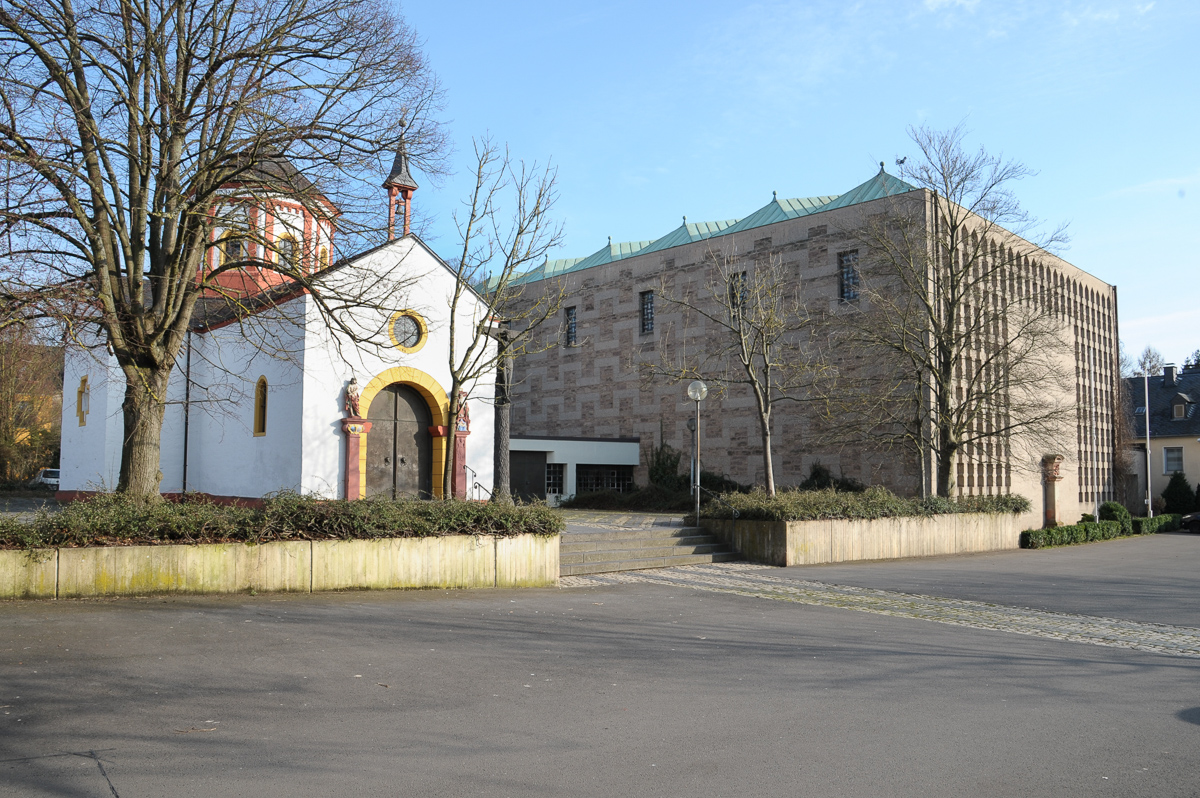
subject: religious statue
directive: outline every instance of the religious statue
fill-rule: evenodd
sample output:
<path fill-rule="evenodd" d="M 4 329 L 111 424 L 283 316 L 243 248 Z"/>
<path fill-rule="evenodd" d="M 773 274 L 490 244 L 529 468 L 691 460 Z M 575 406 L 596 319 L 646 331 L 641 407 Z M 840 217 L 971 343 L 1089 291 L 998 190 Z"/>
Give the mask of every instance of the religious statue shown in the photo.
<path fill-rule="evenodd" d="M 460 403 L 458 417 L 456 425 L 456 431 L 461 432 L 469 432 L 470 419 L 468 406 L 466 401 L 467 397 L 467 392 L 460 392 Z"/>
<path fill-rule="evenodd" d="M 349 416 L 353 418 L 360 417 L 360 395 L 356 378 L 352 377 L 345 390 L 345 409 Z"/>

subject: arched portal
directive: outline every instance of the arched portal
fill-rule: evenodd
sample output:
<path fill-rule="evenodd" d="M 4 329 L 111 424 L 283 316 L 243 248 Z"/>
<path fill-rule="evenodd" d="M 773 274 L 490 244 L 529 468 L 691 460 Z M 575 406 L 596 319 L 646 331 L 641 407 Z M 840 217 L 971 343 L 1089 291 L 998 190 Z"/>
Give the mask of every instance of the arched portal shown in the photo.
<path fill-rule="evenodd" d="M 349 498 L 364 498 L 371 494 L 368 490 L 368 472 L 374 452 L 387 450 L 387 443 L 375 444 L 377 427 L 373 426 L 376 416 L 386 419 L 388 412 L 386 408 L 388 402 L 392 403 L 393 421 L 397 410 L 398 394 L 389 391 L 390 399 L 384 396 L 385 390 L 397 386 L 410 391 L 409 398 L 415 393 L 428 410 L 428 428 L 430 440 L 430 480 L 426 494 L 441 498 L 445 455 L 445 437 L 448 433 L 447 421 L 449 404 L 447 395 L 437 380 L 425 372 L 409 367 L 392 367 L 377 375 L 361 390 L 360 414 L 373 422 L 370 433 L 363 435 L 359 453 L 359 476 L 360 486 L 356 496 L 347 494 Z M 376 409 L 375 404 L 377 399 L 385 404 Z M 387 437 L 381 433 L 380 439 Z"/>
<path fill-rule="evenodd" d="M 385 387 L 374 397 L 367 418 L 373 424 L 367 441 L 366 494 L 367 498 L 431 498 L 433 494 L 431 416 L 428 406 L 416 390 L 401 383 L 394 383 Z"/>

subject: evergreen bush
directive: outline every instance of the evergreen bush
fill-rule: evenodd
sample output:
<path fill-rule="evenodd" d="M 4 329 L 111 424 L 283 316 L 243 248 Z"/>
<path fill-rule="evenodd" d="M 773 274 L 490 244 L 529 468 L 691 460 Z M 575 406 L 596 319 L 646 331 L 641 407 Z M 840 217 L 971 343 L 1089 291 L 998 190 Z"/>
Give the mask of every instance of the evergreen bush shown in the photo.
<path fill-rule="evenodd" d="M 789 521 L 827 519 L 868 519 L 907 516 L 928 516 L 952 513 L 1021 513 L 1030 510 L 1030 502 L 1022 496 L 965 497 L 955 500 L 933 497 L 922 499 L 901 498 L 879 485 L 860 492 L 843 492 L 832 488 L 824 490 L 781 490 L 773 498 L 760 489 L 745 493 L 725 493 L 720 501 L 702 505 L 701 514 L 704 518 L 732 519 L 736 508 L 739 520 Z"/>
<path fill-rule="evenodd" d="M 1191 512 L 1195 504 L 1195 496 L 1185 475 L 1181 472 L 1175 472 L 1171 477 L 1167 486 L 1161 494 L 1164 501 L 1164 512 L 1169 513 L 1187 514 Z"/>
<path fill-rule="evenodd" d="M 1110 501 L 1102 504 L 1099 513 L 1099 520 L 1117 521 L 1121 524 L 1124 536 L 1133 534 L 1132 516 L 1124 506 L 1116 502 Z"/>

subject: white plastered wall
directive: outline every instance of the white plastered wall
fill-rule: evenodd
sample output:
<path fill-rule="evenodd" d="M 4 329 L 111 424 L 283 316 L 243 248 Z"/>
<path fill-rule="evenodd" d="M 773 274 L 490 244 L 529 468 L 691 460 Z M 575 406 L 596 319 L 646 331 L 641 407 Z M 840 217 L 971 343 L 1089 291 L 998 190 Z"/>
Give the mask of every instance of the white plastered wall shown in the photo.
<path fill-rule="evenodd" d="M 121 452 L 121 434 L 123 427 L 122 406 L 124 395 L 124 376 L 114 360 L 103 347 L 91 349 L 76 345 L 68 345 L 64 360 L 64 394 L 62 406 L 62 430 L 59 491 L 94 491 L 115 489 L 118 480 Z M 78 412 L 78 389 L 84 375 L 88 381 L 88 411 L 81 426 Z"/>

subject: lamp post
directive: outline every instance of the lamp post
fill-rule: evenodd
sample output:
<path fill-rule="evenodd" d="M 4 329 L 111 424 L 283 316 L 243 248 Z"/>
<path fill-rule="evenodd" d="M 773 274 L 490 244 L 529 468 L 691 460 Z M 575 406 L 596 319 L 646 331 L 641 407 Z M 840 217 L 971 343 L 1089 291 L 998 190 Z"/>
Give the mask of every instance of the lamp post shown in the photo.
<path fill-rule="evenodd" d="M 687 387 L 687 397 L 696 403 L 695 428 L 694 433 L 695 437 L 693 475 L 693 485 L 695 501 L 695 523 L 699 526 L 700 518 L 700 402 L 706 398 L 708 389 L 705 383 L 699 380 L 694 380 Z"/>
<path fill-rule="evenodd" d="M 1144 424 L 1146 447 L 1146 514 L 1148 518 L 1153 518 L 1151 480 L 1151 451 L 1150 428 L 1150 406 L 1148 390 L 1148 371 L 1143 375 L 1144 381 Z"/>

